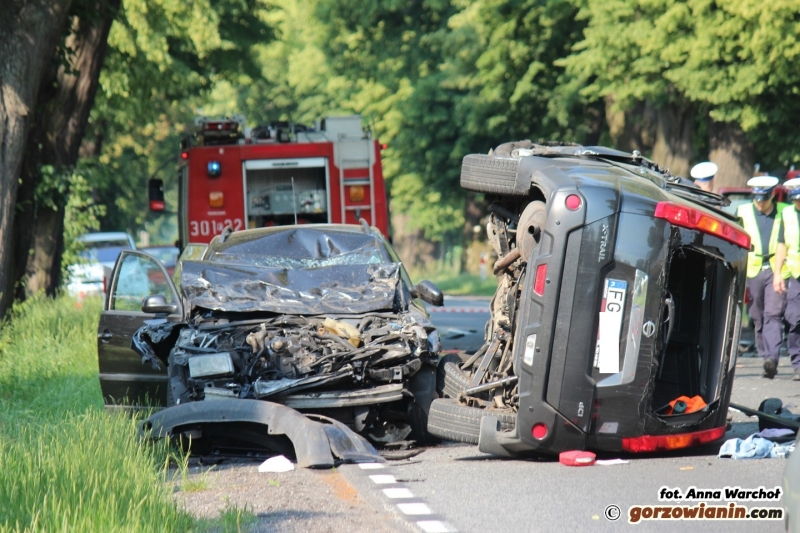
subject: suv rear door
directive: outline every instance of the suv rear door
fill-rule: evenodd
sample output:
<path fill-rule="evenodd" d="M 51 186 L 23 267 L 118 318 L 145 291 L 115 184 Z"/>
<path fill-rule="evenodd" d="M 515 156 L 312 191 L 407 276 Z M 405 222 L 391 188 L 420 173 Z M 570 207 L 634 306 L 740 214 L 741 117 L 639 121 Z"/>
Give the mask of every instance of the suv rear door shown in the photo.
<path fill-rule="evenodd" d="M 166 364 L 156 368 L 149 364 L 143 364 L 141 356 L 131 348 L 131 337 L 148 320 L 155 319 L 157 315 L 142 312 L 142 300 L 150 295 L 159 294 L 165 297 L 167 303 L 176 304 L 179 311 L 166 317 L 170 321 L 176 322 L 182 320 L 182 307 L 175 287 L 162 264 L 154 258 L 140 251 L 124 250 L 116 262 L 98 329 L 98 347 L 99 377 L 104 400 L 107 405 L 117 405 L 130 407 L 157 406 L 166 406 L 166 389 L 167 381 Z"/>

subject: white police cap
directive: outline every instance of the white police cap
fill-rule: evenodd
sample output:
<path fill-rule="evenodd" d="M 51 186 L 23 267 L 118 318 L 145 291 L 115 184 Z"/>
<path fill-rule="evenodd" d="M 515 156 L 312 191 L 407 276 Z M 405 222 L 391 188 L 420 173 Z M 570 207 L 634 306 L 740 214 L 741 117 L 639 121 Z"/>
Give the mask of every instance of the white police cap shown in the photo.
<path fill-rule="evenodd" d="M 800 177 L 798 178 L 794 178 L 789 180 L 784 183 L 784 187 L 787 189 L 788 196 L 792 199 L 800 199 Z"/>
<path fill-rule="evenodd" d="M 771 176 L 757 176 L 748 180 L 747 186 L 752 188 L 753 193 L 758 200 L 762 200 L 767 198 L 775 187 L 779 182 L 778 178 Z"/>
<path fill-rule="evenodd" d="M 708 181 L 713 179 L 718 170 L 718 166 L 712 162 L 704 162 L 696 165 L 691 169 L 690 174 L 693 179 L 697 181 Z"/>

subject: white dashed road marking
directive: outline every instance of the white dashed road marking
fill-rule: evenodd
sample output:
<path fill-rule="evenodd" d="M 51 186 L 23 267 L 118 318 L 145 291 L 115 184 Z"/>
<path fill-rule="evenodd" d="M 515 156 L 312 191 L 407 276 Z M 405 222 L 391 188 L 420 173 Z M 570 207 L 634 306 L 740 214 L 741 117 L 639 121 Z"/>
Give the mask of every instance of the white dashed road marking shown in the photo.
<path fill-rule="evenodd" d="M 379 463 L 359 463 L 358 465 L 361 469 L 365 470 L 374 469 L 382 469 L 386 467 L 383 464 Z"/>
<path fill-rule="evenodd" d="M 383 489 L 383 493 L 388 497 L 394 499 L 399 499 L 412 498 L 414 497 L 410 490 L 406 488 L 386 488 L 388 489 Z"/>
<path fill-rule="evenodd" d="M 457 533 L 456 529 L 446 522 L 434 519 L 432 515 L 429 519 L 413 521 L 424 533 Z M 409 518 L 436 514 L 425 502 L 405 502 L 396 504 L 397 509 Z M 408 488 L 400 486 L 381 489 L 383 494 L 392 500 L 403 499 L 415 499 L 414 495 Z M 368 474 L 369 479 L 377 485 L 400 485 L 394 475 L 386 474 Z M 359 468 L 366 471 L 383 469 L 387 468 L 385 464 L 375 463 L 359 463 Z"/>
<path fill-rule="evenodd" d="M 419 521 L 415 523 L 427 533 L 454 533 L 457 531 L 447 524 L 443 522 L 436 520 L 429 520 L 425 521 Z"/>
<path fill-rule="evenodd" d="M 417 503 L 400 503 L 396 505 L 404 514 L 411 515 L 426 515 L 433 514 L 431 509 L 424 503 L 419 502 Z"/>
<path fill-rule="evenodd" d="M 370 475 L 369 477 L 374 483 L 379 484 L 392 484 L 396 483 L 396 478 L 392 475 Z"/>

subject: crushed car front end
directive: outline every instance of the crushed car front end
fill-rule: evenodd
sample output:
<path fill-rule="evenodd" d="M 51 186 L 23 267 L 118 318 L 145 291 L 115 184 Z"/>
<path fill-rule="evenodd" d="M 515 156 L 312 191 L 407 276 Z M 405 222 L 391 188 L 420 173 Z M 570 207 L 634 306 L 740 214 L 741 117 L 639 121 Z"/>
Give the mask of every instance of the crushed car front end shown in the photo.
<path fill-rule="evenodd" d="M 393 260 L 373 234 L 360 231 L 311 226 L 255 233 L 242 231 L 221 242 L 213 241 L 202 260 L 181 262 L 181 285 L 186 319 L 179 323 L 148 323 L 134 335 L 134 346 L 146 361 L 157 362 L 160 342 L 172 343 L 166 363 L 168 375 L 167 408 L 189 403 L 228 400 L 260 400 L 335 419 L 380 444 L 412 439 L 427 441 L 426 416 L 435 391 L 435 366 L 440 349 L 438 336 L 423 307 L 414 298 L 401 265 Z"/>

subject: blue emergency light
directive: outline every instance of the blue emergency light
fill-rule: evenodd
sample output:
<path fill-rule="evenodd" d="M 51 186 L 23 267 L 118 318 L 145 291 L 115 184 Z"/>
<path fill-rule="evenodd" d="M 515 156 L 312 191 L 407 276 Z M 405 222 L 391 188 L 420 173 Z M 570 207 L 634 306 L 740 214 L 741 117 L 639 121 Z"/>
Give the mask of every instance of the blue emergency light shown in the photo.
<path fill-rule="evenodd" d="M 221 174 L 221 166 L 220 162 L 216 161 L 210 161 L 207 165 L 207 175 L 210 177 L 219 177 Z"/>

